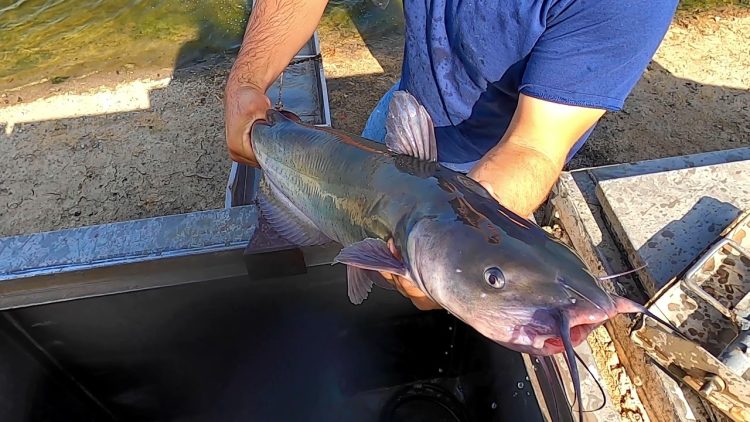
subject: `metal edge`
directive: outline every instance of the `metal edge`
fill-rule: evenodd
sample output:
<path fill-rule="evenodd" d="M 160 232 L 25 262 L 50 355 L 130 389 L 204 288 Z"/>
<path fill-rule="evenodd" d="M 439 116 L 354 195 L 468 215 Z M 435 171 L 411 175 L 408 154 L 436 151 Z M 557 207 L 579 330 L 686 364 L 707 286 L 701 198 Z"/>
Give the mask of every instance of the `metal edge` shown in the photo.
<path fill-rule="evenodd" d="M 32 277 L 9 280 L 0 284 L 0 311 L 6 310 L 89 298 L 198 282 L 209 282 L 217 280 L 241 277 L 251 278 L 242 258 L 242 246 L 219 251 L 204 251 L 189 255 L 164 256 L 142 261 L 120 262 L 101 267 L 81 269 L 54 274 L 43 274 Z"/>
<path fill-rule="evenodd" d="M 321 57 L 321 61 L 317 64 L 319 71 L 319 86 L 323 101 L 322 107 L 323 109 L 323 126 L 332 127 L 332 121 L 328 91 L 327 82 L 325 76 L 324 67 L 322 61 L 322 55 Z M 313 41 L 316 54 L 321 54 L 320 43 L 318 31 L 313 32 Z"/>
<path fill-rule="evenodd" d="M 0 289 L 9 280 L 21 279 L 105 267 L 127 263 L 141 262 L 169 257 L 186 256 L 232 249 L 247 243 L 255 229 L 258 219 L 257 209 L 253 206 L 227 208 L 110 223 L 0 238 Z"/>
<path fill-rule="evenodd" d="M 551 417 L 550 408 L 539 378 L 537 375 L 536 366 L 532 360 L 532 357 L 522 352 L 521 356 L 533 390 L 536 398 L 540 405 L 540 410 L 545 421 L 551 422 L 555 419 Z M 553 386 L 547 386 L 550 388 Z"/>
<path fill-rule="evenodd" d="M 674 156 L 624 163 L 620 163 L 594 167 L 586 167 L 573 170 L 565 173 L 576 174 L 585 173 L 594 178 L 595 182 L 616 178 L 642 175 L 660 172 L 671 171 L 695 167 L 699 167 L 741 161 L 750 160 L 750 147 L 740 147 L 734 149 L 711 151 L 679 156 Z"/>
<path fill-rule="evenodd" d="M 224 207 L 227 208 L 232 208 L 234 200 L 233 196 L 233 190 L 236 180 L 238 167 L 238 163 L 233 160 L 228 177 L 228 180 L 226 185 Z"/>

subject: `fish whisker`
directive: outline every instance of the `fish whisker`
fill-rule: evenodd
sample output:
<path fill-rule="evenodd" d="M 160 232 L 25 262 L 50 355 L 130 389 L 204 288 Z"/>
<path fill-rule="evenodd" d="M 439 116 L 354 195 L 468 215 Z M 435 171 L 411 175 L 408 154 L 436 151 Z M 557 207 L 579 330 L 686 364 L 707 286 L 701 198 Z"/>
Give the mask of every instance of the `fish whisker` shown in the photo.
<path fill-rule="evenodd" d="M 601 281 L 604 281 L 620 277 L 626 275 L 634 273 L 643 269 L 647 267 L 648 265 L 649 264 L 645 264 L 641 266 L 634 269 L 633 269 L 618 273 L 600 277 L 596 277 Z"/>
<path fill-rule="evenodd" d="M 580 400 L 581 394 L 580 379 L 575 358 L 574 359 L 575 352 L 573 348 L 570 332 L 570 321 L 568 315 L 563 311 L 559 312 L 559 317 L 561 332 L 561 337 L 564 348 L 564 357 L 567 363 L 574 388 L 575 400 L 578 400 L 579 420 L 583 421 L 583 413 L 582 400 Z"/>
<path fill-rule="evenodd" d="M 663 325 L 667 327 L 676 334 L 683 339 L 690 340 L 683 334 L 672 324 L 658 317 L 644 306 L 624 297 L 612 294 L 612 297 L 615 302 L 617 312 L 622 314 L 627 313 L 641 313 L 646 315 Z"/>
<path fill-rule="evenodd" d="M 599 389 L 603 399 L 603 403 L 599 408 L 591 410 L 587 410 L 586 412 L 594 412 L 598 411 L 602 409 L 606 406 L 607 402 L 607 398 L 603 387 L 599 381 L 594 375 L 590 368 L 586 364 L 577 352 L 574 351 L 575 356 L 577 359 L 581 363 L 597 385 Z"/>

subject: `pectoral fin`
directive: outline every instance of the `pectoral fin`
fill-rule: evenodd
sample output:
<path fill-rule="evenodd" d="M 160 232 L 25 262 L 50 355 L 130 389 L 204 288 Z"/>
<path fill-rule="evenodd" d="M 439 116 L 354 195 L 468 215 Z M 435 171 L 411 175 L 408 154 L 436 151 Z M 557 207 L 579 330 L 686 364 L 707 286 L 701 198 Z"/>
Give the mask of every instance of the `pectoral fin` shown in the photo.
<path fill-rule="evenodd" d="M 334 263 L 342 263 L 347 265 L 348 290 L 350 301 L 355 304 L 360 304 L 366 299 L 374 284 L 387 289 L 395 289 L 382 276 L 379 272 L 387 272 L 406 277 L 407 271 L 403 263 L 394 257 L 389 248 L 387 243 L 379 239 L 369 238 L 343 248 L 334 259 Z"/>
<path fill-rule="evenodd" d="M 354 304 L 361 304 L 367 297 L 372 288 L 373 284 L 388 290 L 395 290 L 395 287 L 388 283 L 386 279 L 377 271 L 363 269 L 348 264 L 347 269 L 348 293 L 350 301 Z"/>
<path fill-rule="evenodd" d="M 406 276 L 406 269 L 403 263 L 394 257 L 385 241 L 378 239 L 368 238 L 361 241 L 357 242 L 342 249 L 338 255 L 334 258 L 334 262 L 338 262 L 364 269 L 387 272 L 397 274 L 402 276 Z"/>

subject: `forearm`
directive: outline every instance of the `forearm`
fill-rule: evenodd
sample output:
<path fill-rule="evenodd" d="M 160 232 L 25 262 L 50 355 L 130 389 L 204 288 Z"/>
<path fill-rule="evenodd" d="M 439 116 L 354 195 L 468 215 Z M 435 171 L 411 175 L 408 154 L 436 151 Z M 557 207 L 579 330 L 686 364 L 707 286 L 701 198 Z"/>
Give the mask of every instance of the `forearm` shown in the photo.
<path fill-rule="evenodd" d="M 257 0 L 248 22 L 242 45 L 230 75 L 230 82 L 253 87 L 265 92 L 314 33 L 327 3 L 327 0 Z"/>
<path fill-rule="evenodd" d="M 525 146 L 523 142 L 515 142 L 512 138 L 501 143 L 487 154 L 468 175 L 485 186 L 498 201 L 504 206 L 524 217 L 529 216 L 543 203 L 558 178 L 564 164 L 560 162 L 555 162 L 545 154 L 532 148 Z"/>
<path fill-rule="evenodd" d="M 507 131 L 496 147 L 489 151 L 472 170 L 469 175 L 487 188 L 500 203 L 522 216 L 529 216 L 543 203 L 559 176 L 570 150 L 586 131 L 590 129 L 604 113 L 604 109 L 585 108 L 546 101 L 520 94 L 518 106 Z"/>

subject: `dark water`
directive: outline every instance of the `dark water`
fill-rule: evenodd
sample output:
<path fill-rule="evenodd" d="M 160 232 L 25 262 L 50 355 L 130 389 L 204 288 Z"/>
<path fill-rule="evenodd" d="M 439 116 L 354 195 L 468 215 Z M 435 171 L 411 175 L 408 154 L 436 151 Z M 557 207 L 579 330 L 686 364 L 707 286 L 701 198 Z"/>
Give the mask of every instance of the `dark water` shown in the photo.
<path fill-rule="evenodd" d="M 0 0 L 0 90 L 22 86 L 43 80 L 47 83 L 56 83 L 97 71 L 121 68 L 170 67 L 183 64 L 208 53 L 234 48 L 239 45 L 251 8 L 251 2 L 234 0 L 77 0 Z M 394 0 L 384 12 L 370 0 L 337 0 L 330 2 L 322 25 L 337 25 L 344 15 L 353 19 L 360 30 L 381 31 L 400 20 L 400 2 Z"/>

